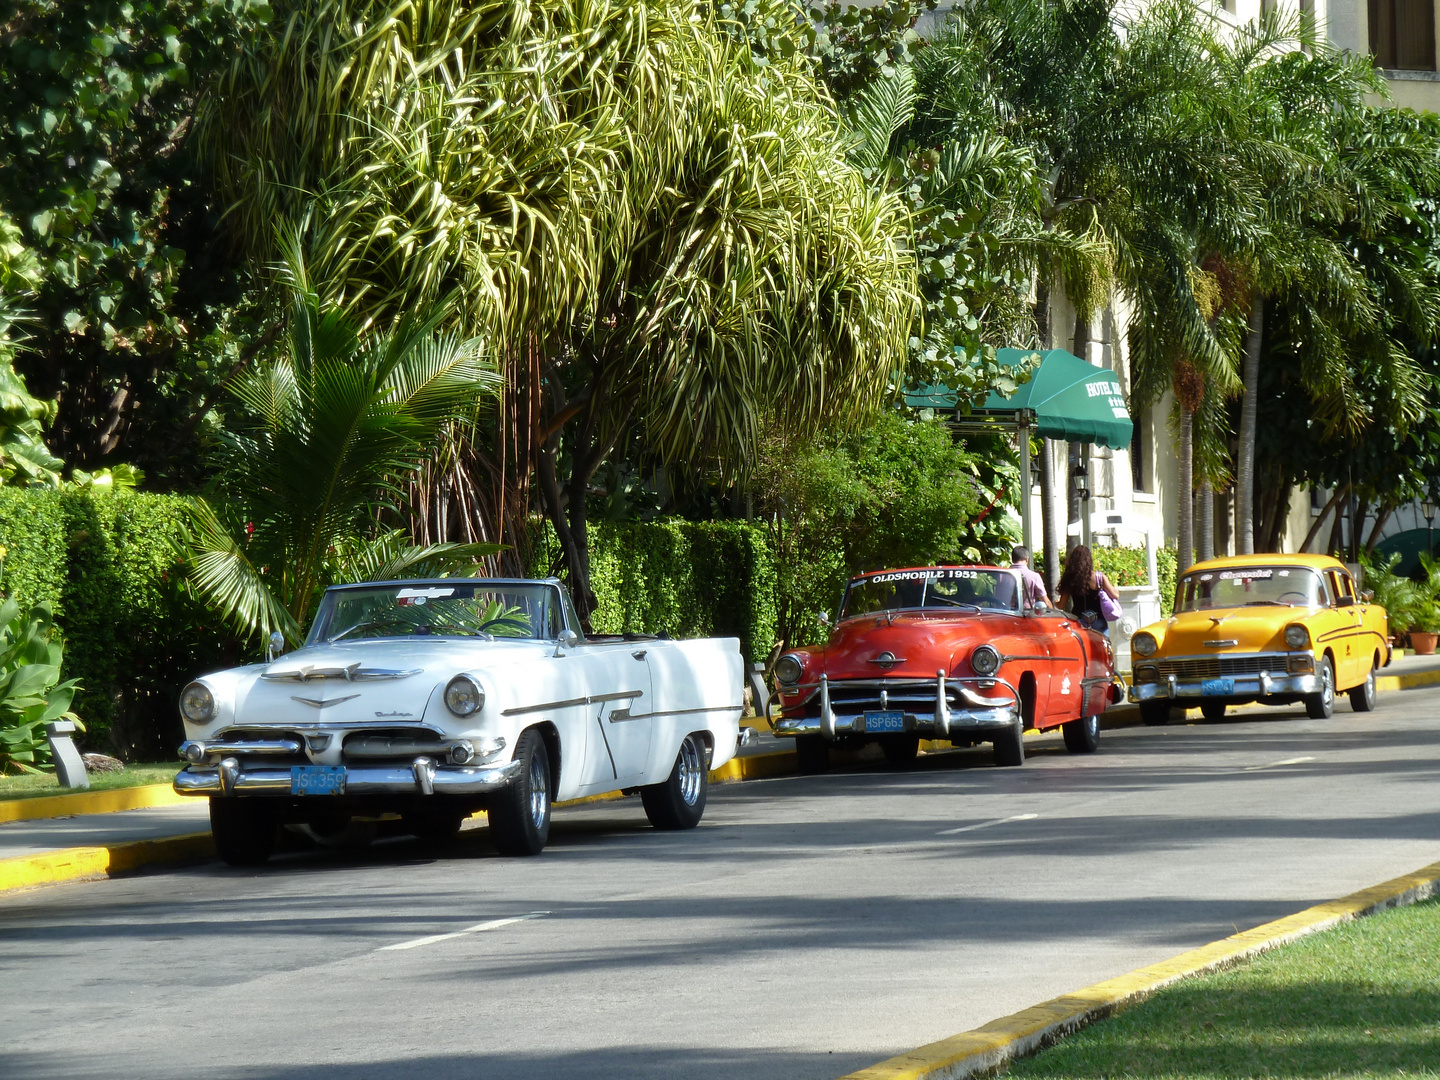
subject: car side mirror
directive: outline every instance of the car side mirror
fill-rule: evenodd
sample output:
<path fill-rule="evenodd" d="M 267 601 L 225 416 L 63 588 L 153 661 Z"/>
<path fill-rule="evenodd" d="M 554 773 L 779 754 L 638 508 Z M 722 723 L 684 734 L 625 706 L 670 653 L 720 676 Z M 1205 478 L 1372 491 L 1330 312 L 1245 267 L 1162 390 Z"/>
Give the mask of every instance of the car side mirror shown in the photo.
<path fill-rule="evenodd" d="M 267 663 L 272 662 L 284 651 L 285 640 L 282 632 L 275 630 L 269 635 L 267 653 Z"/>
<path fill-rule="evenodd" d="M 827 626 L 831 623 L 831 619 L 828 612 L 822 611 L 818 617 L 821 623 Z"/>
<path fill-rule="evenodd" d="M 558 637 L 554 656 L 558 657 L 564 655 L 561 648 L 574 648 L 579 642 L 579 635 L 574 631 L 568 628 L 561 631 Z"/>
<path fill-rule="evenodd" d="M 1374 599 L 1374 594 L 1373 590 L 1362 590 L 1360 594 L 1361 601 L 1366 604 L 1373 603 Z"/>

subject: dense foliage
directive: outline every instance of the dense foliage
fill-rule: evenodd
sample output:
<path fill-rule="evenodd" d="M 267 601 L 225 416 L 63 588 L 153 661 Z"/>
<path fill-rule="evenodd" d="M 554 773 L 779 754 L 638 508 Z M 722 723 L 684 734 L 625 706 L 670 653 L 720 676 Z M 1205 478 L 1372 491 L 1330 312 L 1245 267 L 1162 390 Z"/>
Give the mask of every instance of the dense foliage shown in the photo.
<path fill-rule="evenodd" d="M 39 270 L 30 302 L 33 334 L 19 366 L 36 396 L 60 401 L 50 446 L 67 462 L 89 468 L 114 454 L 158 476 L 192 405 L 190 396 L 209 387 L 214 366 L 228 363 L 241 349 L 250 324 L 242 292 L 245 270 L 227 252 L 203 176 L 189 150 L 197 97 L 218 68 L 270 13 L 262 0 L 95 0 L 83 3 L 17 0 L 0 20 L 0 212 L 15 223 Z"/>
<path fill-rule="evenodd" d="M 216 448 L 217 471 L 207 498 L 195 500 L 187 550 L 195 589 L 245 638 L 279 632 L 296 645 L 324 587 L 333 582 L 435 575 L 459 569 L 497 551 L 493 545 L 412 545 L 400 529 L 377 525 L 393 493 L 423 467 L 441 433 L 452 425 L 473 421 L 482 398 L 493 394 L 500 377 L 481 357 L 479 342 L 435 333 L 433 322 L 406 317 L 392 331 L 363 334 L 351 319 L 321 305 L 295 267 L 288 354 L 250 369 L 233 386 L 240 412 Z"/>
<path fill-rule="evenodd" d="M 86 722 L 88 743 L 132 760 L 160 760 L 171 756 L 182 734 L 175 705 L 181 686 L 194 676 L 239 660 L 224 625 L 183 590 L 183 568 L 175 554 L 189 509 L 183 498 L 116 492 L 0 489 L 0 544 L 7 552 L 0 570 L 0 589 L 25 609 L 46 602 L 64 636 L 64 676 L 80 681 L 72 708 Z"/>
<path fill-rule="evenodd" d="M 0 597 L 0 772 L 37 772 L 36 766 L 48 760 L 49 750 L 44 728 L 46 723 L 61 719 L 77 719 L 69 710 L 77 680 L 60 681 L 64 647 L 53 632 L 52 614 L 48 603 L 39 603 L 27 612 L 12 599 Z"/>
<path fill-rule="evenodd" d="M 834 609 L 845 580 L 855 572 L 889 566 L 923 565 L 937 561 L 976 562 L 998 557 L 1015 539 L 1005 514 L 997 509 L 998 493 L 981 482 L 988 466 L 954 442 L 947 426 L 937 421 L 912 421 L 887 412 L 873 426 L 852 435 L 835 434 L 801 441 L 778 433 L 766 443 L 756 477 L 757 507 L 767 520 L 779 584 L 778 636 L 791 643 L 808 643 L 824 633 L 817 614 Z"/>

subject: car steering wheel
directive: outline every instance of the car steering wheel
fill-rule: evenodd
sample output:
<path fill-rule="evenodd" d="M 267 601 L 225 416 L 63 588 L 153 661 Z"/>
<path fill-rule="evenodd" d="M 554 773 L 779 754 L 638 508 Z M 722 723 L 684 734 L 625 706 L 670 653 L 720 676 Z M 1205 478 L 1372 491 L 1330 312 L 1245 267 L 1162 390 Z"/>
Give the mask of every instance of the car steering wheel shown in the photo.
<path fill-rule="evenodd" d="M 1304 603 L 1308 602 L 1308 596 L 1304 593 L 1297 591 L 1288 591 L 1281 594 L 1278 599 L 1282 602 L 1289 602 L 1286 598 L 1293 597 L 1298 598 L 1299 602 Z"/>

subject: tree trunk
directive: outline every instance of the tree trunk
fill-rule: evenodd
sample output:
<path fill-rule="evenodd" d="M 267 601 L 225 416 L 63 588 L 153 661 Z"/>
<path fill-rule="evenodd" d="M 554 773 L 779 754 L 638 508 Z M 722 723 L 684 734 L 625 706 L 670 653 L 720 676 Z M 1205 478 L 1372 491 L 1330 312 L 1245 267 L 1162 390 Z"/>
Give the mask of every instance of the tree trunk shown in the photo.
<path fill-rule="evenodd" d="M 1215 534 L 1215 549 L 1218 556 L 1227 556 L 1231 554 L 1232 533 L 1231 528 L 1231 511 L 1234 495 L 1233 487 L 1223 493 L 1217 493 L 1215 508 L 1216 523 Z"/>
<path fill-rule="evenodd" d="M 1276 508 L 1263 549 L 1268 552 L 1280 552 L 1285 528 L 1288 520 L 1290 500 L 1293 488 L 1287 481 L 1280 488 L 1276 497 Z"/>
<path fill-rule="evenodd" d="M 1255 548 L 1254 482 L 1260 353 L 1263 339 L 1264 298 L 1256 295 L 1250 314 L 1243 366 L 1244 391 L 1242 400 L 1236 474 L 1236 532 L 1237 554 L 1252 554 Z"/>
<path fill-rule="evenodd" d="M 1396 507 L 1393 502 L 1386 501 L 1377 516 L 1369 537 L 1365 545 L 1365 554 L 1368 556 L 1373 554 L 1376 547 L 1381 538 L 1381 531 L 1392 515 Z"/>
<path fill-rule="evenodd" d="M 1364 524 L 1369 512 L 1369 505 L 1367 500 L 1357 499 L 1352 515 L 1349 543 L 1347 548 L 1348 556 L 1347 561 L 1353 563 L 1358 561 Z"/>
<path fill-rule="evenodd" d="M 1179 439 L 1177 451 L 1178 476 L 1177 480 L 1178 544 L 1177 573 L 1182 573 L 1190 567 L 1194 560 L 1193 498 L 1193 413 L 1177 403 L 1180 412 Z"/>
<path fill-rule="evenodd" d="M 1313 522 L 1304 540 L 1298 550 L 1303 553 L 1307 551 L 1319 532 L 1327 516 L 1336 506 L 1346 489 L 1342 486 L 1335 489 L 1327 502 Z"/>
<path fill-rule="evenodd" d="M 1198 561 L 1206 561 L 1215 558 L 1215 492 L 1209 480 L 1203 480 L 1200 486 L 1198 494 L 1199 513 L 1198 532 Z"/>
<path fill-rule="evenodd" d="M 1050 305 L 1049 301 L 1050 291 L 1048 282 L 1043 277 L 1037 279 L 1036 288 L 1036 299 L 1034 307 L 1034 315 L 1037 331 L 1037 335 L 1040 349 L 1044 350 L 1050 348 Z"/>
<path fill-rule="evenodd" d="M 1042 437 L 1040 445 L 1039 463 L 1041 490 L 1042 544 L 1043 550 L 1044 572 L 1048 594 L 1054 598 L 1059 571 L 1059 554 L 1056 539 L 1057 502 L 1054 482 L 1053 451 L 1051 440 Z"/>
<path fill-rule="evenodd" d="M 1349 500 L 1349 488 L 1347 484 L 1345 499 L 1337 506 L 1330 534 L 1325 553 L 1334 556 L 1340 553 L 1343 534 L 1344 510 L 1344 502 Z"/>

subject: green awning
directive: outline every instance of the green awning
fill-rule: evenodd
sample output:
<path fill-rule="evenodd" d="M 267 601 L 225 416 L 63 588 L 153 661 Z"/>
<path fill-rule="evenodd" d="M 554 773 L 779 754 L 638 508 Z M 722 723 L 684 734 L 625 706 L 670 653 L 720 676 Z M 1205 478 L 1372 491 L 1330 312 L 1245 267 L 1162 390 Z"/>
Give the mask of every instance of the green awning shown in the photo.
<path fill-rule="evenodd" d="M 1008 399 L 992 392 L 982 408 L 973 412 L 976 419 L 1005 420 L 1024 410 L 1031 415 L 1031 426 L 1040 436 L 1070 442 L 1094 443 L 1121 450 L 1130 447 L 1134 427 L 1127 410 L 1123 391 L 1113 371 L 1089 364 L 1065 350 L 1055 349 L 1041 352 L 1041 362 L 1030 378 Z M 956 407 L 956 394 L 942 387 L 925 387 L 904 396 L 911 407 L 950 410 Z M 1035 351 L 1008 348 L 997 350 L 997 359 L 1004 365 L 1015 367 Z"/>

